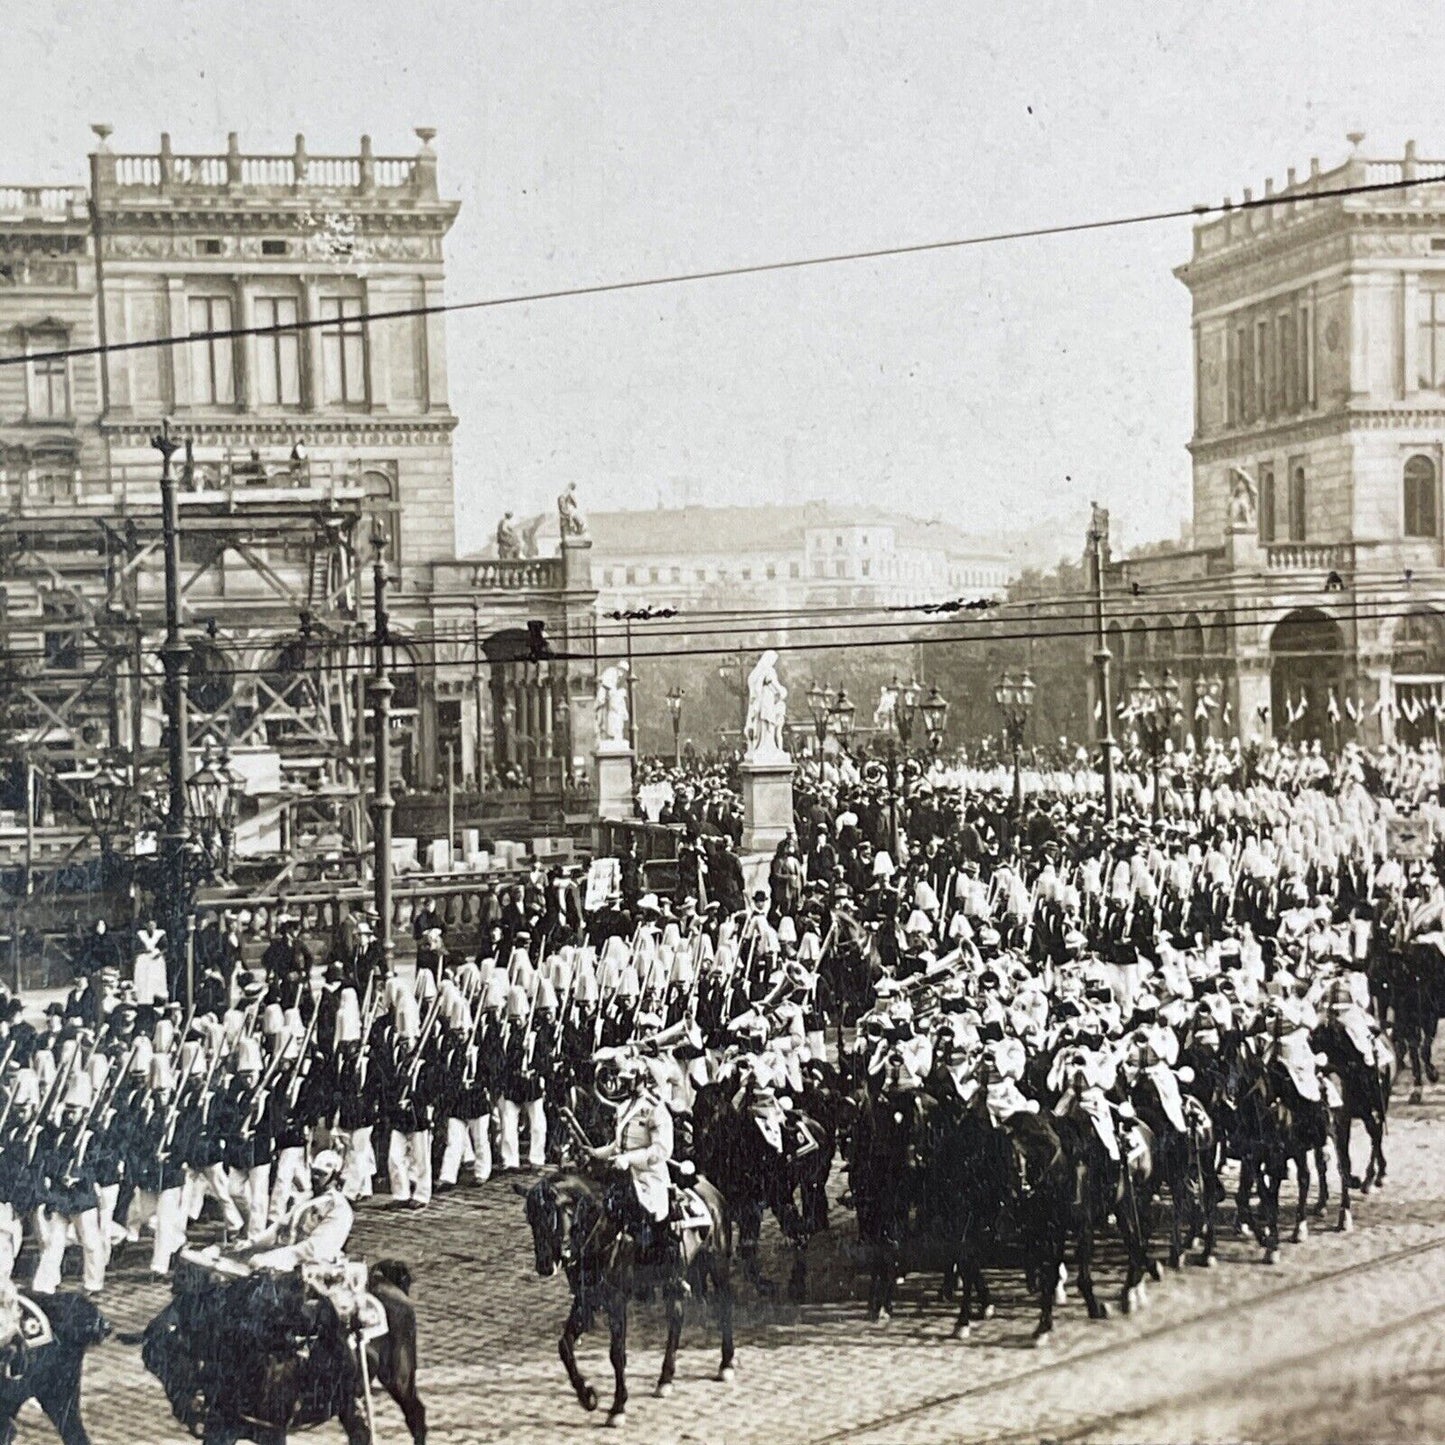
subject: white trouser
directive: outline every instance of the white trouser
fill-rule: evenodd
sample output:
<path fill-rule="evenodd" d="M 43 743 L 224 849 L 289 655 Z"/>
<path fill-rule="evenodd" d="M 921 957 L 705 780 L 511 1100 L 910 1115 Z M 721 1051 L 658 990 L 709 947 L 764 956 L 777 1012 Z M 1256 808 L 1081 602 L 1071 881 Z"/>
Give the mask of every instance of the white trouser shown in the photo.
<path fill-rule="evenodd" d="M 169 1274 L 173 1255 L 186 1245 L 186 1217 L 183 1186 L 177 1185 L 157 1194 L 148 1190 L 138 1189 L 134 1196 L 128 1218 L 131 1229 L 138 1231 L 146 1222 L 154 1222 L 154 1241 L 150 1266 L 152 1272 L 159 1275 Z"/>
<path fill-rule="evenodd" d="M 376 1160 L 372 1142 L 373 1126 L 365 1126 L 352 1130 L 336 1129 L 336 1140 L 341 1146 L 343 1155 L 342 1192 L 349 1201 L 371 1197 L 374 1191 L 373 1181 L 376 1171 Z"/>
<path fill-rule="evenodd" d="M 824 1030 L 809 1031 L 806 1036 L 809 1058 L 814 1061 L 827 1063 L 827 1046 Z"/>
<path fill-rule="evenodd" d="M 394 1130 L 390 1133 L 388 1153 L 388 1170 L 392 1197 L 396 1202 L 412 1199 L 424 1204 L 429 1203 L 432 1195 L 431 1134 L 429 1130 L 407 1134 Z"/>
<path fill-rule="evenodd" d="M 98 1209 L 88 1209 L 73 1217 L 62 1215 L 41 1206 L 36 1210 L 36 1229 L 40 1244 L 40 1253 L 31 1287 L 38 1293 L 54 1293 L 59 1287 L 66 1245 L 73 1235 L 82 1250 L 82 1286 L 87 1293 L 97 1294 L 104 1288 L 105 1268 L 105 1245 Z"/>
<path fill-rule="evenodd" d="M 245 1221 L 232 1196 L 225 1168 L 221 1163 L 215 1163 L 202 1169 L 188 1168 L 186 1181 L 183 1191 L 183 1202 L 187 1220 L 193 1221 L 199 1218 L 205 1198 L 208 1194 L 219 1203 L 223 1211 L 226 1229 L 232 1234 L 239 1234 L 245 1228 Z"/>
<path fill-rule="evenodd" d="M 230 1192 L 233 1199 L 240 1199 L 244 1206 L 246 1238 L 253 1243 L 266 1231 L 268 1220 L 269 1184 L 271 1165 L 265 1164 L 246 1171 L 235 1169 L 230 1170 Z"/>
<path fill-rule="evenodd" d="M 485 1183 L 492 1173 L 492 1155 L 490 1139 L 490 1118 L 485 1116 L 471 1120 L 447 1119 L 446 1145 L 440 1167 L 440 1181 L 447 1184 L 456 1184 L 462 1162 L 472 1163 L 477 1182 Z"/>
<path fill-rule="evenodd" d="M 114 1243 L 127 1237 L 123 1226 L 114 1219 L 120 1191 L 120 1184 L 118 1183 L 97 1186 L 101 1222 L 107 1265 L 109 1262 L 112 1248 Z"/>
<path fill-rule="evenodd" d="M 307 1198 L 311 1193 L 305 1147 L 289 1146 L 279 1151 L 274 1167 L 270 1199 L 270 1213 L 272 1220 L 280 1219 L 288 1210 L 294 1199 Z"/>
<path fill-rule="evenodd" d="M 534 1168 L 542 1168 L 546 1161 L 546 1121 L 543 1101 L 539 1099 L 521 1105 L 504 1098 L 498 1102 L 497 1111 L 501 1164 L 503 1169 L 516 1169 L 520 1167 L 520 1152 L 519 1129 L 521 1119 L 525 1115 L 529 1134 L 528 1163 Z"/>
<path fill-rule="evenodd" d="M 0 1201 L 0 1282 L 8 1282 L 12 1279 L 14 1267 L 23 1241 L 23 1227 L 11 1203 Z"/>

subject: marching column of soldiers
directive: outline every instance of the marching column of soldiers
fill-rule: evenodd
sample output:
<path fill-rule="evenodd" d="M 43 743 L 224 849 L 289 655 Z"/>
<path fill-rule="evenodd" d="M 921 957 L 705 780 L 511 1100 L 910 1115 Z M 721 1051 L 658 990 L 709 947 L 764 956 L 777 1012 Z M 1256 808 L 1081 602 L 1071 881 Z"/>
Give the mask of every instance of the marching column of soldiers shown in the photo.
<path fill-rule="evenodd" d="M 794 1154 L 817 1146 L 796 1106 L 809 1061 L 840 1063 L 857 1086 L 878 1093 L 980 1089 L 998 1119 L 1041 1106 L 1081 1113 L 1116 1156 L 1118 1112 L 1108 1100 L 1123 1070 L 1166 1076 L 1183 1046 L 1206 1045 L 1225 1028 L 1258 1032 L 1305 1098 L 1322 1089 L 1309 1032 L 1328 1018 L 1371 1063 L 1384 1056 L 1378 1026 L 1391 1009 L 1386 961 L 1406 946 L 1445 938 L 1445 894 L 1437 863 L 1392 860 L 1384 836 L 1390 806 L 1350 780 L 1341 788 L 1219 785 L 1191 820 L 1158 824 L 1134 812 L 1106 823 L 1095 797 L 1057 796 L 1031 806 L 1047 828 L 993 830 L 1007 800 L 934 789 L 930 837 L 871 847 L 851 806 L 808 818 L 822 833 L 801 855 L 789 839 L 765 887 L 728 913 L 709 895 L 708 862 L 699 852 L 676 899 L 640 893 L 638 871 L 624 858 L 613 894 L 584 917 L 572 883 L 528 909 L 515 901 L 470 958 L 452 952 L 435 917 L 419 917 L 415 979 L 392 974 L 363 909 L 340 929 L 319 989 L 311 984 L 312 959 L 285 925 L 265 951 L 262 976 L 227 977 L 224 957 L 207 955 L 195 1011 L 131 999 L 110 962 L 35 1027 L 10 999 L 0 1033 L 0 1276 L 13 1272 L 28 1231 L 37 1247 L 32 1288 L 54 1291 L 69 1248 L 79 1249 L 82 1289 L 100 1293 L 110 1261 L 148 1235 L 150 1270 L 163 1276 L 207 1211 L 231 1239 L 259 1242 L 307 1196 L 314 1157 L 335 1150 L 346 1199 L 365 1199 L 383 1184 L 394 1210 L 425 1210 L 437 1193 L 550 1162 L 568 1144 L 563 1118 L 598 1117 L 597 1072 L 623 1062 L 672 1114 L 687 1114 L 699 1085 L 725 1080 L 756 1123 L 756 1148 Z M 824 1004 L 831 1019 L 857 1025 L 841 1054 L 824 1040 Z"/>

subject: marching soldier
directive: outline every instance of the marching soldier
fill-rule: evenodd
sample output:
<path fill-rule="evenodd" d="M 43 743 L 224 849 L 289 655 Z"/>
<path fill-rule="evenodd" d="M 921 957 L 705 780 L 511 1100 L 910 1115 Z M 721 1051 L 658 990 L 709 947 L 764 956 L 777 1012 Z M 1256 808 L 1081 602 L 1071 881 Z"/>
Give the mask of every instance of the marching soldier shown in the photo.
<path fill-rule="evenodd" d="M 87 1116 L 95 1101 L 88 1074 L 75 1071 L 68 1082 L 59 1122 L 42 1127 L 34 1161 L 40 1184 L 40 1204 L 36 1211 L 36 1230 L 41 1249 L 31 1288 L 40 1293 L 54 1293 L 59 1287 L 65 1251 L 72 1229 L 82 1251 L 82 1288 L 89 1295 L 101 1293 L 105 1282 L 105 1246 L 93 1163 L 87 1158 L 90 1139 Z"/>
<path fill-rule="evenodd" d="M 220 1130 L 224 1143 L 224 1161 L 230 1173 L 230 1192 L 243 1201 L 247 1237 L 254 1242 L 267 1228 L 271 1168 L 275 1155 L 275 1133 L 277 1114 L 272 1075 L 263 1078 L 259 1045 L 253 1037 L 245 1036 L 237 1044 L 235 1072 L 218 1109 Z"/>
<path fill-rule="evenodd" d="M 435 1100 L 438 1090 L 434 1064 L 429 1061 L 424 1050 L 416 1000 L 404 991 L 396 997 L 394 1029 L 382 1082 L 383 1112 L 390 1129 L 387 1160 L 393 1208 L 424 1209 L 430 1202 L 433 1188 L 431 1140 Z"/>

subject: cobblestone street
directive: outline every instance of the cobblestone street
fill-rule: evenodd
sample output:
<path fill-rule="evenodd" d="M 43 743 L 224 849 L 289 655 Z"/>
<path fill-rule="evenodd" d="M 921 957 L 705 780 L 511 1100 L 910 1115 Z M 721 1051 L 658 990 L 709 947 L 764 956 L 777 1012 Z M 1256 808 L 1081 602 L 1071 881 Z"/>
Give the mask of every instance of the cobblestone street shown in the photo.
<path fill-rule="evenodd" d="M 1389 1188 L 1358 1202 L 1352 1235 L 1333 1232 L 1333 1210 L 1303 1245 L 1288 1246 L 1275 1269 L 1226 1227 L 1218 1269 L 1165 1276 L 1142 1313 L 1090 1325 L 1074 1293 L 1046 1352 L 1028 1347 L 1034 1316 L 1017 1277 L 1000 1276 L 999 1313 L 962 1343 L 949 1340 L 953 1308 L 937 1300 L 937 1275 L 909 1276 L 893 1323 L 870 1327 L 855 1292 L 852 1215 L 835 1208 L 833 1229 L 812 1251 L 809 1302 L 801 1308 L 763 1302 L 745 1285 L 740 1295 L 737 1381 L 715 1384 L 716 1338 L 700 1317 L 685 1328 L 676 1392 L 666 1401 L 651 1396 L 661 1353 L 660 1310 L 641 1306 L 631 1316 L 628 1436 L 648 1442 L 940 1442 L 995 1439 L 1186 1440 L 1422 1440 L 1445 1435 L 1445 1404 L 1435 1390 L 1445 1366 L 1439 1317 L 1445 1310 L 1445 1091 L 1436 1089 L 1420 1107 L 1397 1100 L 1388 1140 Z M 587 1415 L 576 1406 L 554 1349 L 567 1302 L 564 1283 L 536 1278 L 519 1202 L 501 1179 L 441 1196 L 424 1214 L 389 1215 L 378 1201 L 360 1210 L 353 1246 L 368 1259 L 399 1255 L 411 1264 L 419 1316 L 423 1390 L 434 1444 L 493 1441 L 540 1445 L 602 1428 L 606 1412 Z M 185 1441 L 135 1350 L 111 1340 L 88 1357 L 84 1413 L 97 1443 Z M 119 1330 L 138 1329 L 162 1303 L 166 1290 L 142 1277 L 146 1254 L 134 1251 L 114 1274 L 105 1308 Z M 580 1363 L 605 1397 L 611 1381 L 604 1331 L 585 1338 Z M 404 1440 L 400 1414 L 387 1402 L 379 1406 L 379 1440 Z M 21 1416 L 22 1440 L 54 1438 L 32 1405 Z M 1119 1275 L 1106 1263 L 1102 1283 L 1116 1299 Z M 334 1425 L 310 1438 L 341 1439 Z"/>

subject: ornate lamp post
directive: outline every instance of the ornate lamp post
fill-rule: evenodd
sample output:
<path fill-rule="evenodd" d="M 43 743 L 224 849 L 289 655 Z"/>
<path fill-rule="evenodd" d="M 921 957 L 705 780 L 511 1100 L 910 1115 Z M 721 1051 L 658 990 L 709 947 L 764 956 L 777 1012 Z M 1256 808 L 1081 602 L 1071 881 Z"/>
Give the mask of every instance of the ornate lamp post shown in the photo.
<path fill-rule="evenodd" d="M 680 739 L 680 726 L 685 690 L 679 686 L 673 686 L 666 695 L 666 701 L 672 728 L 674 744 L 674 766 L 679 768 L 681 762 Z"/>
<path fill-rule="evenodd" d="M 371 686 L 373 705 L 374 778 L 372 798 L 374 901 L 378 915 L 376 932 L 389 965 L 393 950 L 392 927 L 392 827 L 395 804 L 391 789 L 391 701 L 395 687 L 388 673 L 386 652 L 389 642 L 389 617 L 386 609 L 387 573 L 386 551 L 389 540 L 385 529 L 378 518 L 373 528 L 374 662 Z"/>
<path fill-rule="evenodd" d="M 1020 756 L 1034 697 L 1035 684 L 1029 672 L 1025 670 L 1019 675 L 1007 670 L 995 685 L 994 696 L 1003 719 L 1006 738 L 1012 755 L 1013 775 L 1013 804 L 1016 815 L 1021 812 L 1023 795 Z"/>
<path fill-rule="evenodd" d="M 933 684 L 926 699 L 921 705 L 921 709 L 927 734 L 930 755 L 936 758 L 941 748 L 950 704 L 941 694 L 937 686 Z"/>
<path fill-rule="evenodd" d="M 187 1005 L 192 999 L 186 943 L 195 869 L 188 848 L 190 841 L 186 807 L 188 709 L 185 683 L 191 650 L 181 635 L 181 594 L 178 491 L 171 460 L 181 445 L 170 433 L 169 421 L 163 421 L 161 431 L 152 438 L 152 446 L 162 455 L 161 485 L 166 631 L 161 653 L 164 670 L 164 711 L 166 722 L 168 805 L 160 839 L 161 865 L 157 890 L 166 939 L 168 980 L 172 988 L 183 975 L 187 978 Z M 186 447 L 187 481 L 191 472 L 190 447 Z"/>
<path fill-rule="evenodd" d="M 822 684 L 815 681 L 806 696 L 814 727 L 817 750 L 817 763 L 819 779 L 823 777 L 823 753 L 829 729 L 831 700 L 829 692 Z"/>
<path fill-rule="evenodd" d="M 852 733 L 856 708 L 849 698 L 845 689 L 840 688 L 836 698 L 827 710 L 825 726 L 830 724 L 833 732 L 845 753 Z"/>
<path fill-rule="evenodd" d="M 1156 822 L 1161 814 L 1160 774 L 1163 756 L 1171 743 L 1182 716 L 1179 682 L 1167 669 L 1160 683 L 1154 684 L 1142 672 L 1137 674 L 1135 683 L 1130 692 L 1128 710 L 1137 728 L 1142 747 L 1150 761 L 1153 784 L 1151 815 Z"/>
<path fill-rule="evenodd" d="M 231 764 L 228 753 L 223 749 L 218 757 L 207 743 L 200 767 L 189 778 L 186 785 L 190 814 L 199 835 L 199 840 L 214 873 L 225 874 L 230 864 L 240 799 L 245 789 L 245 778 Z"/>

